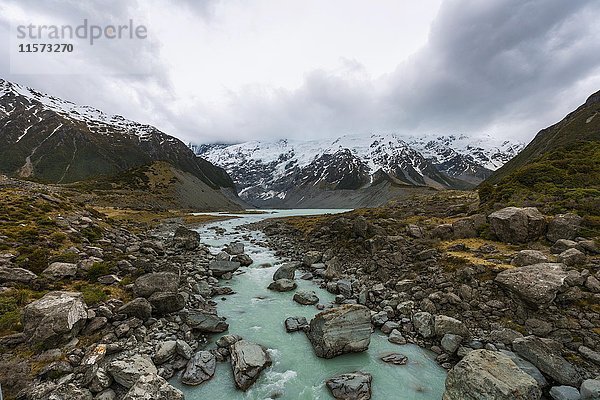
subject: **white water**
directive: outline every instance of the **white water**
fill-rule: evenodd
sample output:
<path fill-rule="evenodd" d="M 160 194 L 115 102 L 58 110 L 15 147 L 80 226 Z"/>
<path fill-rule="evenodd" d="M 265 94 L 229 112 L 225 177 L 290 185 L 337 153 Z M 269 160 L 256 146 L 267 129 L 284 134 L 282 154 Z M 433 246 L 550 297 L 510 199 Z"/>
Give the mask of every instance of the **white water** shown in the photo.
<path fill-rule="evenodd" d="M 388 342 L 386 336 L 377 331 L 372 336 L 369 350 L 363 353 L 343 355 L 329 360 L 316 357 L 308 340 L 303 332 L 287 333 L 284 327 L 284 319 L 290 316 L 304 316 L 310 320 L 318 311 L 315 306 L 302 306 L 291 300 L 294 292 L 280 293 L 271 291 L 266 288 L 272 280 L 272 275 L 283 260 L 278 259 L 272 251 L 243 239 L 244 235 L 251 234 L 254 239 L 265 240 L 261 232 L 236 231 L 237 226 L 272 217 L 334 213 L 345 210 L 270 210 L 271 214 L 247 214 L 235 219 L 208 224 L 199 229 L 203 243 L 212 246 L 211 251 L 216 254 L 226 244 L 236 240 L 244 241 L 246 252 L 255 261 L 249 268 L 240 268 L 244 273 L 233 277 L 230 281 L 221 281 L 222 285 L 232 287 L 237 294 L 212 299 L 218 302 L 218 314 L 225 317 L 230 326 L 228 332 L 268 347 L 274 364 L 264 372 L 248 392 L 236 390 L 229 363 L 218 363 L 215 375 L 211 380 L 195 387 L 181 384 L 177 376 L 170 382 L 183 390 L 187 400 L 280 399 L 305 400 L 332 398 L 324 384 L 325 380 L 336 375 L 359 370 L 371 373 L 373 377 L 372 390 L 374 400 L 441 400 L 446 373 L 435 362 L 431 353 L 414 345 L 397 346 Z M 334 296 L 310 282 L 299 279 L 297 274 L 296 281 L 300 289 L 314 290 L 323 304 L 332 303 Z M 404 367 L 383 363 L 379 357 L 390 352 L 398 352 L 408 356 L 409 362 Z M 226 229 L 226 234 L 218 235 L 210 228 L 216 226 Z M 272 268 L 257 268 L 261 263 L 272 263 Z"/>

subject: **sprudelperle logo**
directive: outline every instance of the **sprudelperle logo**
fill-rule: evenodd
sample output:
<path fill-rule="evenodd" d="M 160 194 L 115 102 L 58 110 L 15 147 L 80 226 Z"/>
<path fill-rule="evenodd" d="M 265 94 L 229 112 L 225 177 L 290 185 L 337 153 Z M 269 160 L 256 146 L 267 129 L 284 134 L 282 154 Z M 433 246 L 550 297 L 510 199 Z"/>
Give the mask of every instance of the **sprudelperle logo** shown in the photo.
<path fill-rule="evenodd" d="M 138 39 L 146 39 L 148 36 L 148 30 L 146 26 L 142 24 L 135 24 L 133 20 L 129 19 L 126 24 L 113 25 L 115 24 L 104 25 L 90 24 L 87 18 L 79 25 L 40 25 L 32 24 L 16 26 L 17 35 L 17 39 L 46 40 L 57 41 L 79 39 L 86 40 L 91 46 L 99 40 Z"/>

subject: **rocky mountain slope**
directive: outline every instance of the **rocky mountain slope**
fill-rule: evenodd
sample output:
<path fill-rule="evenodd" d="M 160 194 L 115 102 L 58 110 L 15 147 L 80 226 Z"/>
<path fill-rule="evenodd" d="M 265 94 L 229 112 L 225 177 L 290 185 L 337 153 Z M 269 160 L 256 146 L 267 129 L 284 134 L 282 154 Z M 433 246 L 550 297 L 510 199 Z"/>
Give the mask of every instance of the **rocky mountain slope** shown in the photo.
<path fill-rule="evenodd" d="M 253 204 L 260 206 L 371 206 L 381 204 L 392 197 L 412 192 L 416 189 L 468 188 L 480 182 L 511 158 L 522 148 L 522 144 L 496 141 L 490 137 L 472 139 L 462 136 L 402 137 L 398 135 L 374 134 L 366 137 L 347 135 L 339 138 L 308 141 L 280 140 L 275 142 L 255 141 L 231 145 L 222 144 L 191 146 L 194 151 L 211 162 L 226 169 L 236 183 L 240 197 Z M 375 196 L 380 203 L 372 203 Z M 339 190 L 352 192 L 340 194 Z"/>
<path fill-rule="evenodd" d="M 212 196 L 209 209 L 231 208 L 233 204 L 220 191 L 233 191 L 233 182 L 224 170 L 195 155 L 185 144 L 151 126 L 138 123 L 116 115 L 111 116 L 89 106 L 80 106 L 14 83 L 0 79 L 0 172 L 19 177 L 50 183 L 67 183 L 110 176 L 157 161 L 166 162 L 181 173 L 193 176 L 200 185 L 198 193 L 204 192 Z"/>
<path fill-rule="evenodd" d="M 550 212 L 563 212 L 569 210 L 577 210 L 581 215 L 600 216 L 600 91 L 588 97 L 586 102 L 558 123 L 540 131 L 525 149 L 493 174 L 480 188 L 480 196 L 483 202 L 491 206 L 496 203 L 530 205 L 539 207 Z"/>

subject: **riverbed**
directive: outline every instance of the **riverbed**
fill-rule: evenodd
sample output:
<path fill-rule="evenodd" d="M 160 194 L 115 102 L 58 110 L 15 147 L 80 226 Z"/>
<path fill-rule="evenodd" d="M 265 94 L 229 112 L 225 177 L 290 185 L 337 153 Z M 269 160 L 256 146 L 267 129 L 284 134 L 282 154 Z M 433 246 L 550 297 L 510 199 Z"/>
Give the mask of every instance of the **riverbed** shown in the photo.
<path fill-rule="evenodd" d="M 324 383 L 329 378 L 339 374 L 356 371 L 368 372 L 373 376 L 372 391 L 374 400 L 440 400 L 442 396 L 446 371 L 438 366 L 432 353 L 415 345 L 395 345 L 387 341 L 387 337 L 377 330 L 373 333 L 368 351 L 356 354 L 349 354 L 330 359 L 317 358 L 314 354 L 311 345 L 303 332 L 286 333 L 283 320 L 291 316 L 305 316 L 309 321 L 319 310 L 314 306 L 302 306 L 292 300 L 294 291 L 283 293 L 275 292 L 267 289 L 273 274 L 283 261 L 275 256 L 274 252 L 249 240 L 248 235 L 255 241 L 264 241 L 264 235 L 259 231 L 241 230 L 239 226 L 269 218 L 299 215 L 311 215 L 342 212 L 347 210 L 310 210 L 273 210 L 260 214 L 231 214 L 239 218 L 207 224 L 198 229 L 203 243 L 211 247 L 211 252 L 217 254 L 227 242 L 242 241 L 245 246 L 245 251 L 255 262 L 248 267 L 242 269 L 230 281 L 222 281 L 221 285 L 231 287 L 236 293 L 232 295 L 213 298 L 218 304 L 218 314 L 227 318 L 229 329 L 227 333 L 234 334 L 267 347 L 274 364 L 264 372 L 250 390 L 243 392 L 235 388 L 230 363 L 218 363 L 215 375 L 211 380 L 194 387 L 181 384 L 176 376 L 171 382 L 182 390 L 188 400 L 281 399 L 305 400 L 322 399 L 332 399 Z M 329 305 L 335 297 L 310 281 L 301 280 L 297 271 L 296 280 L 299 289 L 315 290 L 321 304 Z M 384 363 L 380 357 L 391 352 L 398 352 L 407 356 L 409 361 L 406 365 L 398 366 Z M 225 228 L 225 233 L 217 233 L 213 227 Z M 269 262 L 273 267 L 258 267 Z"/>

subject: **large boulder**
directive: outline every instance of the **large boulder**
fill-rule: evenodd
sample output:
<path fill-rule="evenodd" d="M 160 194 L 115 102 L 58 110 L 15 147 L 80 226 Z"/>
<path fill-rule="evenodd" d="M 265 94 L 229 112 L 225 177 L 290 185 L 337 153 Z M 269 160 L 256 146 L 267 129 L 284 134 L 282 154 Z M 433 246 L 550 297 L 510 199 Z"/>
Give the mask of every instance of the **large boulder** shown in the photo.
<path fill-rule="evenodd" d="M 512 207 L 508 207 L 492 213 L 488 217 L 492 232 L 497 236 L 500 241 L 511 243 L 525 243 L 534 240 L 543 235 L 546 228 L 546 222 L 545 218 L 536 208 L 530 207 L 524 208 Z"/>
<path fill-rule="evenodd" d="M 527 302 L 536 305 L 543 305 L 552 302 L 555 298 L 567 275 L 564 269 L 564 265 L 559 263 L 542 263 L 522 267 L 504 270 L 496 276 L 495 281 L 520 297 Z"/>
<path fill-rule="evenodd" d="M 575 214 L 567 213 L 569 214 L 557 214 L 548 224 L 548 230 L 546 234 L 546 238 L 553 243 L 560 239 L 572 240 L 576 237 L 582 222 L 582 217 Z"/>
<path fill-rule="evenodd" d="M 273 276 L 273 280 L 276 281 L 280 279 L 286 279 L 293 280 L 295 277 L 295 272 L 298 266 L 298 263 L 293 263 L 289 262 L 291 263 L 285 263 L 280 267 L 276 271 Z"/>
<path fill-rule="evenodd" d="M 212 272 L 214 276 L 219 277 L 224 275 L 228 273 L 233 273 L 242 265 L 238 262 L 234 261 L 224 261 L 214 260 L 209 263 L 209 268 Z"/>
<path fill-rule="evenodd" d="M 71 263 L 58 262 L 54 262 L 47 267 L 42 273 L 42 275 L 50 279 L 55 280 L 59 280 L 67 278 L 73 278 L 77 273 L 77 264 Z"/>
<path fill-rule="evenodd" d="M 572 248 L 564 251 L 559 254 L 557 258 L 557 261 L 562 263 L 570 267 L 580 266 L 586 262 L 586 257 L 584 253 L 577 249 Z"/>
<path fill-rule="evenodd" d="M 0 284 L 8 282 L 28 283 L 37 278 L 36 274 L 32 272 L 22 268 L 15 268 L 0 266 Z"/>
<path fill-rule="evenodd" d="M 177 274 L 170 272 L 158 272 L 156 273 L 150 273 L 143 275 L 136 279 L 133 288 L 136 296 L 148 298 L 155 292 L 178 292 L 179 278 Z"/>
<path fill-rule="evenodd" d="M 268 287 L 268 289 L 280 292 L 285 292 L 290 291 L 296 289 L 297 285 L 293 280 L 282 278 L 270 283 Z"/>
<path fill-rule="evenodd" d="M 231 363 L 235 382 L 238 388 L 244 391 L 248 389 L 258 378 L 259 374 L 271 364 L 271 360 L 265 349 L 260 345 L 243 340 L 239 340 L 230 346 Z"/>
<path fill-rule="evenodd" d="M 183 248 L 187 250 L 194 250 L 199 246 L 200 242 L 200 234 L 196 231 L 188 229 L 183 226 L 179 226 L 176 230 L 174 234 L 173 241 L 175 246 Z"/>
<path fill-rule="evenodd" d="M 415 329 L 423 338 L 429 338 L 435 336 L 434 323 L 434 319 L 433 315 L 427 312 L 416 312 L 412 317 L 412 322 Z"/>
<path fill-rule="evenodd" d="M 326 385 L 334 398 L 340 400 L 369 400 L 371 397 L 371 387 L 372 377 L 370 374 L 361 372 L 352 372 L 334 377 L 326 381 Z"/>
<path fill-rule="evenodd" d="M 600 399 L 600 379 L 586 379 L 582 384 L 580 390 L 582 400 L 595 400 Z"/>
<path fill-rule="evenodd" d="M 148 299 L 148 300 L 152 306 L 154 312 L 158 315 L 164 315 L 172 313 L 180 310 L 184 308 L 185 304 L 185 299 L 183 295 L 179 293 L 169 292 L 154 292 Z"/>
<path fill-rule="evenodd" d="M 445 385 L 446 389 L 443 396 L 443 400 L 536 400 L 541 398 L 542 393 L 536 381 L 529 375 L 524 372 L 508 357 L 500 353 L 486 350 L 475 350 L 470 352 L 458 363 L 448 373 Z"/>
<path fill-rule="evenodd" d="M 454 318 L 442 315 L 436 315 L 434 321 L 434 327 L 435 335 L 441 337 L 447 334 L 452 334 L 460 336 L 465 339 L 470 338 L 470 333 L 468 329 L 463 322 Z"/>
<path fill-rule="evenodd" d="M 244 244 L 241 242 L 233 242 L 235 243 L 231 243 L 225 248 L 225 252 L 226 252 L 231 255 L 239 255 L 244 253 Z"/>
<path fill-rule="evenodd" d="M 108 364 L 107 370 L 116 382 L 127 388 L 131 388 L 138 380 L 141 376 L 157 374 L 157 369 L 150 358 L 136 354 L 125 359 L 115 360 Z"/>
<path fill-rule="evenodd" d="M 84 326 L 87 320 L 87 308 L 85 304 L 81 293 L 75 292 L 56 291 L 48 293 L 41 298 L 29 304 L 23 309 L 22 322 L 24 332 L 31 342 L 56 345 L 68 340 L 77 335 Z"/>
<path fill-rule="evenodd" d="M 147 374 L 149 375 L 144 375 L 139 378 L 122 399 L 123 400 L 145 400 L 149 399 L 156 400 L 184 400 L 184 395 L 180 390 L 172 386 L 163 378 L 155 374 Z"/>
<path fill-rule="evenodd" d="M 300 290 L 299 290 L 293 295 L 293 300 L 300 304 L 305 305 L 314 305 L 318 303 L 319 299 L 314 291 Z"/>
<path fill-rule="evenodd" d="M 548 257 L 540 251 L 536 250 L 520 250 L 513 259 L 511 263 L 516 266 L 519 267 L 541 263 L 544 263 L 549 261 Z"/>
<path fill-rule="evenodd" d="M 532 336 L 516 339 L 513 343 L 513 348 L 514 352 L 532 363 L 540 370 L 562 385 L 578 387 L 582 380 L 582 378 L 570 362 L 567 361 L 560 353 L 555 350 L 556 346 L 552 345 L 552 341 Z"/>
<path fill-rule="evenodd" d="M 315 353 L 318 357 L 328 358 L 332 358 L 342 354 L 354 352 L 361 352 L 367 350 L 370 343 L 370 338 L 372 329 L 369 309 L 363 305 L 349 304 L 318 313 L 310 322 L 310 330 L 306 333 L 313 346 Z"/>
<path fill-rule="evenodd" d="M 208 333 L 219 333 L 223 332 L 227 330 L 229 326 L 224 319 L 215 314 L 212 314 L 204 311 L 198 310 L 192 310 L 187 313 L 184 318 L 185 322 L 193 329 L 201 332 Z"/>
<path fill-rule="evenodd" d="M 118 313 L 124 314 L 130 317 L 135 317 L 145 321 L 151 317 L 152 307 L 150 303 L 146 298 L 138 297 L 120 307 L 118 310 Z"/>
<path fill-rule="evenodd" d="M 216 358 L 210 351 L 200 351 L 195 353 L 189 361 L 181 379 L 182 383 L 189 385 L 198 385 L 210 379 L 214 376 L 216 365 Z"/>

